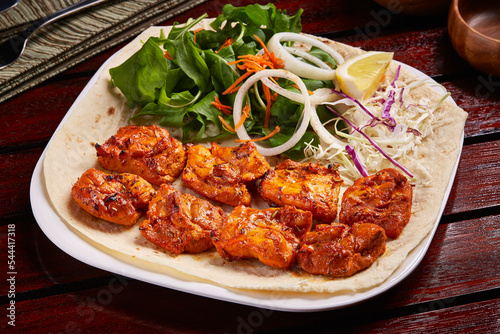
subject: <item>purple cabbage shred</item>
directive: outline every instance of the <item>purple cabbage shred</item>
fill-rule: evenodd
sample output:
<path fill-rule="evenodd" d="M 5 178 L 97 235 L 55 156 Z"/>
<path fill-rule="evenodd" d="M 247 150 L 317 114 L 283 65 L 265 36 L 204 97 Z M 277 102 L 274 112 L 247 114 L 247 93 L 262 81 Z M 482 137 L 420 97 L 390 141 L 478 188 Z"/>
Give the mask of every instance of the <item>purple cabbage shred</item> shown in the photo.
<path fill-rule="evenodd" d="M 392 158 L 374 141 L 365 133 L 362 131 L 356 126 L 351 122 L 339 113 L 329 106 L 327 106 L 328 109 L 343 120 L 356 131 L 358 132 L 368 140 L 373 147 L 377 150 L 386 158 L 393 164 L 400 169 L 411 178 L 413 178 L 413 176 L 411 172 L 405 167 Z"/>
<path fill-rule="evenodd" d="M 399 77 L 400 73 L 401 65 L 399 65 L 397 69 L 395 77 L 391 84 L 391 86 L 395 88 L 395 83 Z"/>
<path fill-rule="evenodd" d="M 366 168 L 360 161 L 353 147 L 347 144 L 345 148 L 347 152 L 351 157 L 353 161 L 355 166 L 360 174 L 364 177 L 370 176 Z"/>
<path fill-rule="evenodd" d="M 384 121 L 384 124 L 388 127 L 391 132 L 394 132 L 395 126 L 396 128 L 396 123 L 395 119 L 391 116 L 390 111 L 391 108 L 395 101 L 395 90 L 394 92 L 393 90 L 389 92 L 388 97 L 384 103 L 382 112 L 381 114 Z"/>

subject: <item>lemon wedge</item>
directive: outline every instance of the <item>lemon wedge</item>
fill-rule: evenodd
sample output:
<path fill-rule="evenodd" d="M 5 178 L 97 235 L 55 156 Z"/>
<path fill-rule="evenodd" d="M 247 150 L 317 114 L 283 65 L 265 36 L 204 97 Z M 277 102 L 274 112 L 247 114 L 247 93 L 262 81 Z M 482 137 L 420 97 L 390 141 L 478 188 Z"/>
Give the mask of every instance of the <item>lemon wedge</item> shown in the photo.
<path fill-rule="evenodd" d="M 384 52 L 370 51 L 351 58 L 342 63 L 336 70 L 336 76 L 341 90 L 346 94 L 361 101 L 371 97 L 379 85 L 393 57 L 393 53 L 389 52 Z"/>

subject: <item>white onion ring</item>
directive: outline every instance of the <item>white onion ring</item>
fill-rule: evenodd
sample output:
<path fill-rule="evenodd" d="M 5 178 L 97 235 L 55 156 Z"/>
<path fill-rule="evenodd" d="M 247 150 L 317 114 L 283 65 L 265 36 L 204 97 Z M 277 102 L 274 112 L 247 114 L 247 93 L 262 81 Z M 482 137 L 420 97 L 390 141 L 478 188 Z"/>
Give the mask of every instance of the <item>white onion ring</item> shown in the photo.
<path fill-rule="evenodd" d="M 266 69 L 255 73 L 246 80 L 239 89 L 234 101 L 233 114 L 233 119 L 235 124 L 239 123 L 241 117 L 243 100 L 245 95 L 248 90 L 254 83 L 263 78 L 274 77 L 279 77 L 288 79 L 294 82 L 302 92 L 304 104 L 304 108 L 298 128 L 289 140 L 283 144 L 276 147 L 265 147 L 255 142 L 254 143 L 259 153 L 264 156 L 276 156 L 286 151 L 294 146 L 302 138 L 308 127 L 311 115 L 311 107 L 308 90 L 302 80 L 296 75 L 286 70 L 270 69 Z M 236 131 L 240 140 L 251 140 L 243 124 Z"/>
<path fill-rule="evenodd" d="M 343 150 L 345 144 L 331 134 L 320 121 L 316 111 L 316 106 L 325 102 L 333 102 L 342 98 L 339 95 L 332 92 L 332 90 L 328 88 L 321 88 L 316 90 L 312 96 L 309 96 L 312 110 L 311 113 L 310 123 L 312 127 L 322 141 L 329 146 L 342 150 Z M 262 82 L 272 90 L 289 99 L 299 103 L 304 103 L 303 94 L 299 94 L 288 90 L 277 85 L 266 77 L 261 79 Z"/>
<path fill-rule="evenodd" d="M 331 134 L 325 127 L 321 122 L 314 106 L 311 115 L 310 124 L 320 139 L 327 145 L 331 148 L 335 148 L 339 150 L 343 150 L 346 144 L 341 141 Z"/>
<path fill-rule="evenodd" d="M 314 106 L 326 102 L 332 102 L 336 101 L 340 99 L 339 95 L 334 93 L 331 88 L 319 88 L 313 92 L 313 94 L 309 96 L 310 103 Z M 295 93 L 277 85 L 273 82 L 267 78 L 263 78 L 261 81 L 268 87 L 272 90 L 285 97 L 296 102 L 304 104 L 303 94 Z"/>
<path fill-rule="evenodd" d="M 274 36 L 268 41 L 267 47 L 270 52 L 274 52 L 275 56 L 283 60 L 285 69 L 301 77 L 318 80 L 335 80 L 335 70 L 318 67 L 305 63 L 294 57 L 281 43 L 283 41 L 294 41 L 299 42 L 317 47 L 328 53 L 330 55 L 340 64 L 344 62 L 342 55 L 326 44 L 310 36 L 294 33 L 286 32 L 283 32 L 272 35 Z"/>
<path fill-rule="evenodd" d="M 284 49 L 290 53 L 290 54 L 298 56 L 318 66 L 319 67 L 327 70 L 331 70 L 331 67 L 323 61 L 307 52 L 293 47 L 285 47 L 284 45 Z"/>

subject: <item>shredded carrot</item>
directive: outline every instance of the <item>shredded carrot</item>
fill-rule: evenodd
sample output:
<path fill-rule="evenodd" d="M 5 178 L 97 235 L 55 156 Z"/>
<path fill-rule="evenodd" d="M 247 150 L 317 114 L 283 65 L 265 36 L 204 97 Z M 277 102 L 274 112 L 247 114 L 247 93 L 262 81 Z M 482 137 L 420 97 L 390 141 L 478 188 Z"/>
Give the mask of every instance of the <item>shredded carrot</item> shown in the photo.
<path fill-rule="evenodd" d="M 164 57 L 167 59 L 172 60 L 172 57 L 168 51 L 164 51 Z"/>
<path fill-rule="evenodd" d="M 275 57 L 274 52 L 273 53 L 269 52 L 269 51 L 266 46 L 263 42 L 257 35 L 253 35 L 261 45 L 263 47 L 265 54 L 269 57 L 270 61 L 274 64 L 273 68 L 282 68 L 284 67 L 282 59 Z"/>
<path fill-rule="evenodd" d="M 273 100 L 272 102 L 272 100 L 271 93 L 269 87 L 263 84 L 262 86 L 263 86 L 264 93 L 266 100 L 266 112 L 264 126 L 265 129 L 268 130 L 269 126 L 270 112 Z"/>
<path fill-rule="evenodd" d="M 253 73 L 255 72 L 253 71 L 248 71 L 242 75 L 229 87 L 221 94 L 227 95 L 225 94 L 230 94 L 235 92 L 240 88 L 236 86 L 242 81 Z"/>
<path fill-rule="evenodd" d="M 247 55 L 243 55 L 238 57 L 238 60 L 228 63 L 231 64 L 239 63 L 243 63 L 247 64 L 252 62 L 256 64 L 262 65 L 266 65 L 272 68 L 273 64 L 266 56 L 262 55 L 253 55 L 249 54 Z"/>
<path fill-rule="evenodd" d="M 282 68 L 282 60 L 274 56 L 274 53 L 270 53 L 264 43 L 258 37 L 254 35 L 254 36 L 259 42 L 263 46 L 265 53 L 261 55 L 243 55 L 238 57 L 238 60 L 233 61 L 228 63 L 229 66 L 236 65 L 241 71 L 248 71 L 238 78 L 223 94 L 228 94 L 236 92 L 239 89 L 238 84 L 252 73 L 263 70 L 267 68 L 275 69 L 276 68 Z"/>
<path fill-rule="evenodd" d="M 270 80 L 278 86 L 279 86 L 278 82 L 272 77 L 269 77 Z"/>
<path fill-rule="evenodd" d="M 248 102 L 242 110 L 242 113 L 241 118 L 240 118 L 238 123 L 236 124 L 234 128 L 227 123 L 220 114 L 218 117 L 221 122 L 226 128 L 232 132 L 236 132 L 237 129 L 244 124 L 245 120 L 249 117 L 250 105 L 249 106 Z"/>
<path fill-rule="evenodd" d="M 196 37 L 197 33 L 205 29 L 201 28 L 199 28 L 193 31 L 194 35 L 194 43 L 196 43 Z"/>
<path fill-rule="evenodd" d="M 239 127 L 243 125 L 244 121 L 249 117 L 250 105 L 248 104 L 246 104 L 244 108 L 242 110 L 242 114 L 238 123 L 237 125 L 236 123 L 234 130 L 236 131 Z"/>
<path fill-rule="evenodd" d="M 218 117 L 221 122 L 229 131 L 234 132 L 236 131 L 225 121 L 221 115 L 218 116 Z"/>
<path fill-rule="evenodd" d="M 294 84 L 291 86 L 300 90 L 299 86 L 295 84 Z M 313 91 L 308 90 L 308 94 L 311 95 L 315 94 L 314 93 Z"/>
<path fill-rule="evenodd" d="M 279 133 L 280 129 L 279 126 L 276 126 L 274 130 L 270 133 L 267 135 L 263 137 L 247 140 L 242 140 L 238 139 L 234 141 L 238 142 L 253 142 L 262 141 L 268 139 L 278 133 Z"/>
<path fill-rule="evenodd" d="M 255 35 L 254 36 L 264 49 L 264 54 L 260 55 L 245 55 L 239 56 L 237 60 L 227 63 L 231 66 L 235 64 L 240 71 L 247 71 L 243 74 L 225 90 L 222 94 L 230 94 L 238 91 L 241 86 L 239 86 L 240 83 L 253 73 L 269 68 L 273 69 L 278 68 L 283 68 L 283 61 L 270 52 L 260 38 Z M 263 85 L 264 93 L 266 100 L 266 113 L 264 126 L 267 131 L 269 127 L 270 112 L 272 104 L 277 99 L 277 92 L 273 95 L 270 89 L 265 85 Z M 226 123 L 220 115 L 219 118 L 226 128 L 227 128 L 234 132 L 244 124 L 245 120 L 249 117 L 250 106 L 246 104 L 242 111 L 242 114 L 238 124 L 235 125 L 234 129 Z M 280 131 L 279 125 L 270 133 L 264 137 L 248 140 L 252 142 L 265 140 L 273 136 Z M 230 42 L 227 39 L 219 51 L 227 44 L 232 43 L 232 39 Z M 276 80 L 269 78 L 272 80 L 277 84 Z M 238 141 L 246 141 L 244 140 L 235 140 Z"/>
<path fill-rule="evenodd" d="M 219 96 L 215 96 L 215 100 L 211 102 L 214 107 L 218 109 L 220 111 L 227 115 L 231 114 L 232 108 L 231 106 L 228 106 L 221 103 L 218 97 Z"/>
<path fill-rule="evenodd" d="M 221 51 L 223 49 L 233 44 L 233 38 L 232 38 L 227 39 L 226 37 L 225 43 L 224 41 L 223 45 L 219 48 L 220 49 L 214 52 L 217 53 Z"/>
<path fill-rule="evenodd" d="M 266 57 L 262 55 L 243 55 L 238 57 L 238 60 L 233 61 L 228 63 L 230 65 L 236 64 L 240 70 L 245 70 L 251 69 L 260 70 L 264 69 L 267 67 L 274 68 L 274 64 Z"/>

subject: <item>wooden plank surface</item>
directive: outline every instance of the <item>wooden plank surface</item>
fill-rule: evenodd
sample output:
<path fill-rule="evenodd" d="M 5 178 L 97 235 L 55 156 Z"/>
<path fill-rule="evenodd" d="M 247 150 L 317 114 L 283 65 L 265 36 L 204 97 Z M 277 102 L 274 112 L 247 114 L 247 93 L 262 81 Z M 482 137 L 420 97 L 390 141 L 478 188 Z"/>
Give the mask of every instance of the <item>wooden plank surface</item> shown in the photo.
<path fill-rule="evenodd" d="M 498 182 L 500 175 L 500 140 L 464 146 L 454 184 L 444 214 L 457 213 L 491 207 L 500 206 L 500 189 L 498 186 Z"/>
<path fill-rule="evenodd" d="M 77 260 L 62 251 L 53 243 L 48 239 L 36 223 L 32 214 L 24 214 L 26 215 L 16 217 L 15 230 L 15 265 L 17 274 L 16 293 L 23 293 L 29 291 L 33 292 L 38 289 L 49 289 L 57 285 L 65 285 L 81 281 L 89 281 L 93 280 L 99 285 L 99 278 L 112 276 L 111 273 L 95 268 Z M 5 237 L 9 230 L 9 223 L 0 227 L 0 236 Z M 7 291 L 9 283 L 5 280 L 0 280 L 0 291 Z M 7 247 L 1 247 L 0 253 L 3 258 L 7 258 Z M 24 298 L 33 298 L 27 296 Z"/>
<path fill-rule="evenodd" d="M 49 329 L 53 332 L 77 331 L 90 332 L 117 332 L 126 331 L 156 333 L 167 331 L 175 333 L 231 333 L 277 331 L 292 333 L 313 333 L 330 332 L 341 333 L 364 332 L 406 333 L 442 331 L 447 333 L 446 329 L 461 330 L 479 330 L 475 333 L 495 333 L 499 319 L 498 308 L 500 299 L 497 292 L 496 298 L 453 306 L 453 300 L 449 299 L 420 304 L 418 309 L 389 310 L 380 309 L 380 305 L 370 301 L 358 307 L 349 307 L 337 310 L 309 313 L 293 313 L 267 310 L 224 302 L 160 288 L 148 284 L 135 281 L 124 281 L 112 276 L 106 285 L 100 288 L 85 290 L 42 298 L 38 300 L 19 302 L 18 309 L 19 325 L 18 330 L 24 331 Z M 36 303 L 43 303 L 44 309 L 38 309 Z M 209 310 L 217 310 L 218 317 Z"/>

